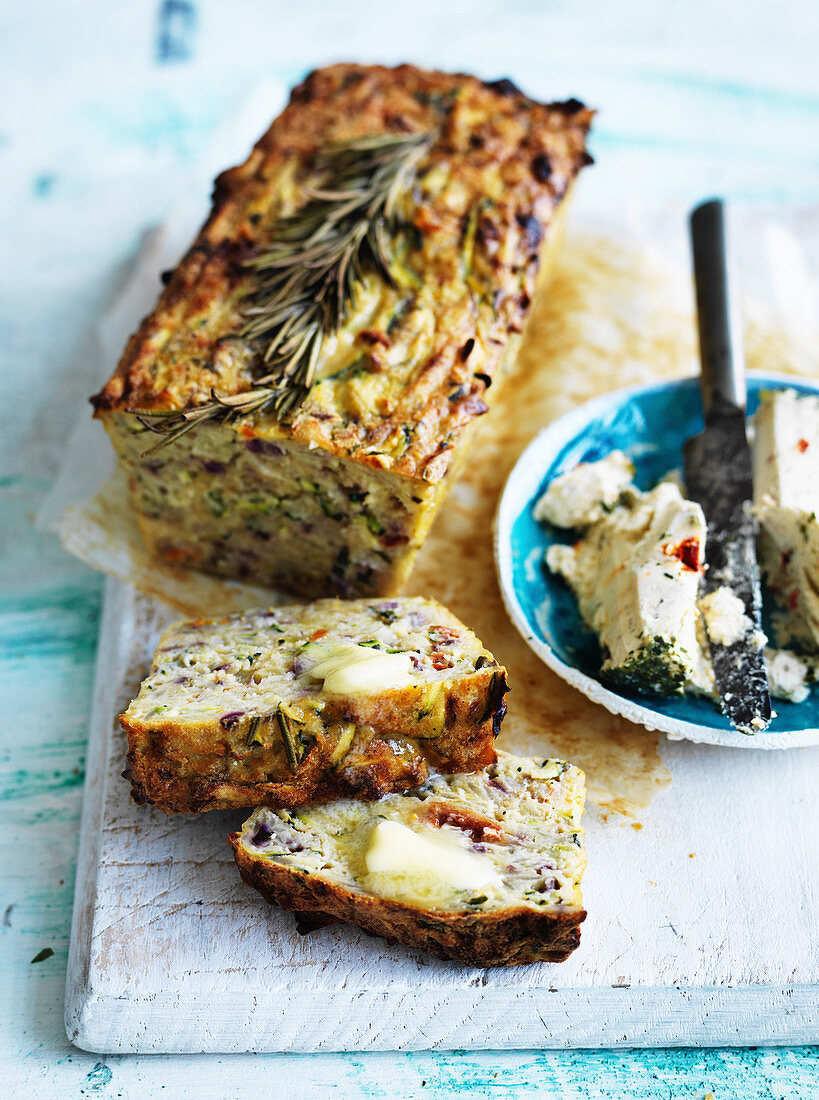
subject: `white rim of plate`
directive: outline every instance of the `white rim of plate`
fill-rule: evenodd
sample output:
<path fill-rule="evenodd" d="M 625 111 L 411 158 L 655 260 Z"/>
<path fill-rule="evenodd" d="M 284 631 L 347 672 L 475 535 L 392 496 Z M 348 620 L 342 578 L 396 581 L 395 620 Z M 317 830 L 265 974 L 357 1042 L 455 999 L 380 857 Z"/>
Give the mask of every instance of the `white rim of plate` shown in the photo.
<path fill-rule="evenodd" d="M 595 397 L 565 414 L 542 429 L 520 455 L 504 486 L 494 521 L 494 553 L 500 591 L 507 614 L 526 643 L 552 671 L 587 697 L 613 714 L 621 716 L 650 730 L 663 732 L 672 740 L 685 740 L 718 746 L 765 750 L 808 747 L 819 744 L 819 730 L 811 729 L 746 735 L 732 730 L 722 730 L 668 716 L 616 694 L 585 673 L 563 661 L 546 642 L 534 635 L 518 598 L 513 581 L 511 530 L 514 522 L 540 486 L 548 463 L 541 462 L 541 452 L 546 448 L 552 457 L 575 437 L 583 426 L 614 402 L 622 403 L 630 398 L 692 379 L 683 379 L 630 386 Z M 748 372 L 748 378 L 809 387 L 819 395 L 819 387 L 803 376 L 776 373 Z"/>

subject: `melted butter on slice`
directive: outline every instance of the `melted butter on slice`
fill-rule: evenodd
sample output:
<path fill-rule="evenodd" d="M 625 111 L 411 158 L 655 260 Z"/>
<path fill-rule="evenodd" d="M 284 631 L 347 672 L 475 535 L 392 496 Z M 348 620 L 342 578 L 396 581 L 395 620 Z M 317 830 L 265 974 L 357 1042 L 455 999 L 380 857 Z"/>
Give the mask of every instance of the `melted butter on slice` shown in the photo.
<path fill-rule="evenodd" d="M 404 653 L 393 654 L 354 644 L 345 644 L 331 647 L 309 671 L 310 676 L 324 681 L 324 690 L 329 693 L 344 694 L 364 693 L 403 685 L 412 681 L 412 662 L 409 655 Z"/>
<path fill-rule="evenodd" d="M 463 848 L 458 842 L 439 831 L 430 829 L 423 835 L 398 822 L 382 820 L 373 828 L 365 854 L 366 886 L 375 893 L 401 901 L 438 906 L 457 900 L 456 895 L 463 891 L 471 891 L 500 885 L 501 879 L 489 862 Z"/>

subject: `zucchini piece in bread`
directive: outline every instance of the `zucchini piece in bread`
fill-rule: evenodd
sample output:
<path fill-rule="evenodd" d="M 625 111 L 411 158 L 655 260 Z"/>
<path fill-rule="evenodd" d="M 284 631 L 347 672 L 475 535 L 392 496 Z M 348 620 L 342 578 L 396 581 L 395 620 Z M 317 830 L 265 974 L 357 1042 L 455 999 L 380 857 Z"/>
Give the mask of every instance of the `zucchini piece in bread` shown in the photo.
<path fill-rule="evenodd" d="M 160 639 L 151 671 L 120 721 L 128 736 L 128 771 L 137 801 L 152 803 L 168 813 L 271 804 L 290 807 L 331 797 L 377 798 L 386 793 L 418 786 L 428 777 L 428 761 L 439 771 L 473 771 L 495 761 L 494 740 L 505 712 L 506 673 L 473 632 L 436 601 L 419 597 L 392 600 L 320 601 L 310 604 L 255 610 L 212 621 L 181 622 L 169 627 Z"/>
<path fill-rule="evenodd" d="M 581 822 L 585 793 L 584 774 L 570 763 L 548 760 L 541 763 L 499 751 L 497 763 L 473 775 L 432 775 L 422 787 L 368 804 L 347 800 L 290 811 L 259 808 L 230 840 L 242 877 L 270 902 L 294 911 L 312 927 L 337 921 L 353 923 L 372 934 L 472 966 L 495 966 L 563 960 L 579 945 L 579 925 L 585 918 L 579 886 L 586 863 Z"/>

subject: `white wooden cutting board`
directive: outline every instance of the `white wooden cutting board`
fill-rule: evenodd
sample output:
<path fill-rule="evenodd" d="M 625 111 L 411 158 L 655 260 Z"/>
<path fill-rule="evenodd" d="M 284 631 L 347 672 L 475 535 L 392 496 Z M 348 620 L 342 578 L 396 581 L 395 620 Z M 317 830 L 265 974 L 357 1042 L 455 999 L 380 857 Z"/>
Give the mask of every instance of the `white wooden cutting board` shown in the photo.
<path fill-rule="evenodd" d="M 241 882 L 226 844 L 226 834 L 241 823 L 242 812 L 173 817 L 133 804 L 123 777 L 124 747 L 116 719 L 146 671 L 159 630 L 173 615 L 118 581 L 108 580 L 100 641 L 66 996 L 66 1032 L 79 1047 L 98 1052 L 201 1052 L 797 1044 L 819 1041 L 819 748 L 761 753 L 679 743 L 662 747 L 674 783 L 647 810 L 641 830 L 625 819 L 590 809 L 586 819 L 589 865 L 582 892 L 589 913 L 578 949 L 568 962 L 489 971 L 446 963 L 339 926 L 300 938 L 290 915 L 271 907 Z"/>

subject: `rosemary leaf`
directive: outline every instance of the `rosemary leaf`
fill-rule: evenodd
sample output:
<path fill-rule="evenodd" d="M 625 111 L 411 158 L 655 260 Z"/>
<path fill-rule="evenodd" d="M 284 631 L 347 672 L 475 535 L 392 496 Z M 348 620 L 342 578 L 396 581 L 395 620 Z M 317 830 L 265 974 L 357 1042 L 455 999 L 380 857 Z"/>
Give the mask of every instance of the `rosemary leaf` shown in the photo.
<path fill-rule="evenodd" d="M 253 278 L 242 305 L 244 324 L 239 334 L 256 346 L 265 371 L 246 392 L 221 397 L 211 390 L 211 400 L 192 408 L 167 411 L 128 409 L 144 426 L 163 436 L 147 455 L 207 421 L 225 422 L 265 410 L 282 418 L 300 407 L 312 387 L 324 337 L 342 325 L 361 279 L 371 271 L 395 286 L 390 267 L 394 243 L 401 230 L 395 211 L 399 196 L 408 188 L 419 163 L 431 144 L 431 134 L 377 134 L 328 146 L 315 159 L 316 183 L 306 189 L 307 202 L 293 214 L 278 221 L 274 242 L 247 262 Z"/>
<path fill-rule="evenodd" d="M 248 733 L 246 742 L 248 748 L 262 747 L 264 743 L 264 739 L 259 735 L 258 731 L 263 719 L 262 717 L 255 717 L 250 720 L 248 728 Z"/>

